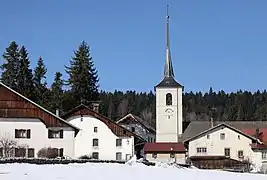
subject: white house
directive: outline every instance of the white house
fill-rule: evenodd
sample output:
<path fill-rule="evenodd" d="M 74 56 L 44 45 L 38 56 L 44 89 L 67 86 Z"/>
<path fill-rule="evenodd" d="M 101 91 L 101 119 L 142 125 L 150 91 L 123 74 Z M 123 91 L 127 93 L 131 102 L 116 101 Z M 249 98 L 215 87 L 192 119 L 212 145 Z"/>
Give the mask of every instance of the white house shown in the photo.
<path fill-rule="evenodd" d="M 142 146 L 144 144 L 144 140 L 128 130 L 113 122 L 106 117 L 98 113 L 96 109 L 94 110 L 82 104 L 74 109 L 62 116 L 67 119 L 67 121 L 76 126 L 80 128 L 80 130 L 75 139 L 75 157 L 79 158 L 79 157 L 87 155 L 95 159 L 108 160 L 122 160 L 122 161 L 130 159 L 138 150 L 138 146 Z"/>
<path fill-rule="evenodd" d="M 256 152 L 253 147 L 258 147 L 261 143 L 254 137 L 248 135 L 239 130 L 232 127 L 226 124 L 222 123 L 198 134 L 184 141 L 188 148 L 188 158 L 197 157 L 216 157 L 224 156 L 234 160 L 242 161 L 245 160 L 249 160 L 257 169 L 261 168 L 264 160 L 262 158 L 261 152 Z"/>
<path fill-rule="evenodd" d="M 75 135 L 78 133 L 79 129 L 42 107 L 0 82 L 0 156 L 3 157 L 9 156 L 24 157 L 37 157 L 39 149 L 51 147 L 57 150 L 58 156 L 67 156 L 74 157 L 74 143 Z"/>

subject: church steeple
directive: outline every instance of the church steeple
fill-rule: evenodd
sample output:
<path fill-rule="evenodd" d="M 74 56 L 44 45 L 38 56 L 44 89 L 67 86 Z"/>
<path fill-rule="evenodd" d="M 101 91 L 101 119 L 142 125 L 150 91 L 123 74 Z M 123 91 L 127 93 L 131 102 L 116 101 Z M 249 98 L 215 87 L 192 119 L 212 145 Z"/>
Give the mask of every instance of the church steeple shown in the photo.
<path fill-rule="evenodd" d="M 170 47 L 169 30 L 169 17 L 168 10 L 168 6 L 167 4 L 166 20 L 166 57 L 165 62 L 164 73 L 164 77 L 174 77 L 174 74 L 172 65 L 171 56 Z"/>
<path fill-rule="evenodd" d="M 170 45 L 169 28 L 169 22 L 168 5 L 167 7 L 166 20 L 165 24 L 166 28 L 165 32 L 166 44 L 166 55 L 165 60 L 164 73 L 164 77 L 162 81 L 157 85 L 154 87 L 161 87 L 166 88 L 179 87 L 183 88 L 183 86 L 177 82 L 174 78 L 174 74 L 172 62 L 171 58 Z"/>

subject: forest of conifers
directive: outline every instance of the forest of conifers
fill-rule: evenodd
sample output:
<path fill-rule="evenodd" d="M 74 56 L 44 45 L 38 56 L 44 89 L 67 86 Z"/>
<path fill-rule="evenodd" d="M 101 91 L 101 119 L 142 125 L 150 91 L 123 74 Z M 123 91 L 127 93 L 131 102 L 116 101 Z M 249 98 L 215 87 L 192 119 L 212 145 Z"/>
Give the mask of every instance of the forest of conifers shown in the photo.
<path fill-rule="evenodd" d="M 90 49 L 88 44 L 83 41 L 75 51 L 73 56 L 69 63 L 69 66 L 65 66 L 65 71 L 68 75 L 68 79 L 62 79 L 62 72 L 56 72 L 54 76 L 54 81 L 49 87 L 46 81 L 46 75 L 47 71 L 44 60 L 40 56 L 34 69 L 30 69 L 30 60 L 25 46 L 20 46 L 13 40 L 4 51 L 3 58 L 4 62 L 0 67 L 2 71 L 1 80 L 6 85 L 15 90 L 44 107 L 53 112 L 59 109 L 61 114 L 63 114 L 81 103 L 88 104 L 92 101 L 101 100 L 100 113 L 115 121 L 128 113 L 131 113 L 139 116 L 152 125 L 155 125 L 155 92 L 150 92 L 138 93 L 133 90 L 124 92 L 119 91 L 111 92 L 105 92 L 100 90 L 98 85 L 99 81 L 98 73 L 93 60 L 90 54 Z M 267 105 L 267 91 L 253 93 L 246 91 L 241 91 L 230 93 L 225 93 L 224 91 L 214 92 L 211 87 L 208 93 L 195 92 L 185 92 L 183 96 L 183 115 L 185 121 L 202 120 L 208 120 L 212 112 L 215 119 L 221 121 L 228 120 L 235 121 L 239 120 L 246 121 L 266 121 Z"/>

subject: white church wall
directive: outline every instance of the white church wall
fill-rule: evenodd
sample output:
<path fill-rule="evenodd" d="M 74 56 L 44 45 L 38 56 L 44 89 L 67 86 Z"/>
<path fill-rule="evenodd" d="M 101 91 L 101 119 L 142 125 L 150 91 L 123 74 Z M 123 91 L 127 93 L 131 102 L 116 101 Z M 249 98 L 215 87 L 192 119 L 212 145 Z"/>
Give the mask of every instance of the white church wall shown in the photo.
<path fill-rule="evenodd" d="M 156 142 L 178 142 L 178 138 L 182 133 L 182 88 L 156 88 Z M 172 95 L 172 105 L 166 105 L 166 95 L 169 93 L 173 94 Z"/>

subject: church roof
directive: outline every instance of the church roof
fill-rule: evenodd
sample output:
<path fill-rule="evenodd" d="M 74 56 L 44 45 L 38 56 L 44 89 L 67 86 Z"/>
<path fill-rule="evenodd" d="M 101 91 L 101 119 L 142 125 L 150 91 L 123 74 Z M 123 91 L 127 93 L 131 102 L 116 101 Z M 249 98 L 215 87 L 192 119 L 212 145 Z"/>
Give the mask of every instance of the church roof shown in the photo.
<path fill-rule="evenodd" d="M 170 47 L 169 32 L 169 16 L 167 11 L 166 20 L 166 54 L 164 70 L 164 77 L 162 81 L 157 85 L 154 87 L 182 87 L 183 89 L 183 86 L 174 79 L 174 74 L 172 62 L 171 57 Z"/>
<path fill-rule="evenodd" d="M 164 78 L 160 83 L 155 86 L 157 89 L 157 87 L 172 88 L 179 87 L 183 88 L 183 86 L 179 83 L 172 77 L 164 77 Z"/>

